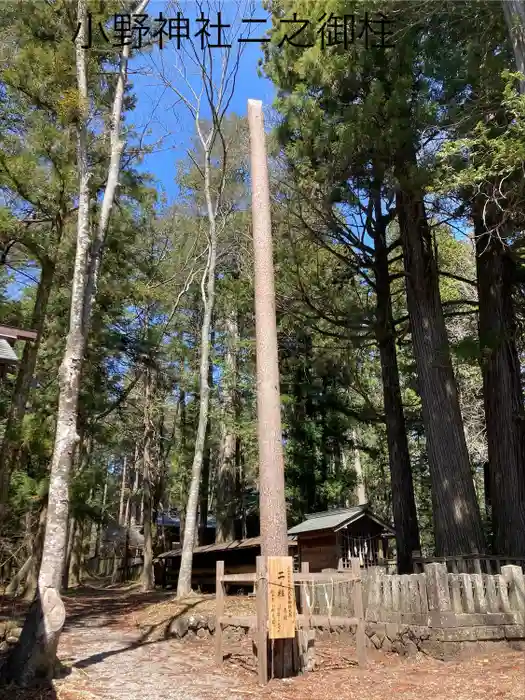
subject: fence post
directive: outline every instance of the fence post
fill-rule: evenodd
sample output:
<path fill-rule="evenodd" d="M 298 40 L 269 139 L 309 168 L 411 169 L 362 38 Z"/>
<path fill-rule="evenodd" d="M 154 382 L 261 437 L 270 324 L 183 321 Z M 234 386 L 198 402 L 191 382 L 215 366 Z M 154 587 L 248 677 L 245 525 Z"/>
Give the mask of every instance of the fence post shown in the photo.
<path fill-rule="evenodd" d="M 509 601 L 512 612 L 525 612 L 525 579 L 521 566 L 509 565 L 501 567 L 502 575 L 509 587 Z"/>
<path fill-rule="evenodd" d="M 479 556 L 475 556 L 473 560 L 474 568 L 474 573 L 480 575 L 482 574 L 481 565 L 480 559 Z M 478 555 L 479 553 L 477 548 L 472 548 L 472 552 L 474 555 Z"/>
<path fill-rule="evenodd" d="M 266 558 L 262 556 L 257 556 L 256 563 L 256 599 L 257 621 L 257 650 L 258 672 L 259 682 L 265 686 L 268 682 L 268 670 L 267 627 L 268 605 L 267 562 Z"/>
<path fill-rule="evenodd" d="M 427 579 L 428 602 L 430 611 L 447 612 L 451 610 L 451 603 L 448 582 L 448 575 L 446 563 L 431 563 L 424 566 Z"/>
<path fill-rule="evenodd" d="M 351 564 L 353 576 L 357 579 L 354 582 L 354 612 L 357 619 L 356 638 L 357 656 L 359 666 L 366 666 L 366 643 L 365 626 L 363 602 L 363 591 L 362 587 L 360 563 L 359 559 L 351 558 Z"/>
<path fill-rule="evenodd" d="M 413 572 L 418 574 L 419 570 L 419 569 L 423 570 L 423 568 L 422 564 L 419 560 L 421 559 L 421 551 L 419 550 L 413 550 L 412 552 L 413 568 Z"/>
<path fill-rule="evenodd" d="M 306 584 L 304 581 L 299 584 L 300 592 L 300 602 L 301 614 L 305 615 L 307 607 Z M 309 573 L 309 562 L 301 562 L 301 573 Z M 309 611 L 310 616 L 312 613 L 312 611 Z"/>
<path fill-rule="evenodd" d="M 221 619 L 224 615 L 224 586 L 223 582 L 224 570 L 224 561 L 217 561 L 216 568 L 216 613 L 215 636 L 215 658 L 217 664 L 222 664 L 223 660 L 223 632 Z"/>

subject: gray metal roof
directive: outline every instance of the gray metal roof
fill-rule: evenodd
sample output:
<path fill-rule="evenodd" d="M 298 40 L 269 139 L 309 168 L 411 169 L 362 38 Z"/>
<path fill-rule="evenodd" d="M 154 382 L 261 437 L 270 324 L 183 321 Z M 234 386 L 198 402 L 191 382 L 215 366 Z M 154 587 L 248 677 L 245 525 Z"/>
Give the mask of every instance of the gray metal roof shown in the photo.
<path fill-rule="evenodd" d="M 5 339 L 0 337 L 0 364 L 9 364 L 18 363 L 19 359 L 14 351 L 10 345 Z"/>
<path fill-rule="evenodd" d="M 346 509 L 336 509 L 323 512 L 306 515 L 306 520 L 288 530 L 288 535 L 294 535 L 323 530 L 336 530 L 346 525 L 360 517 L 367 511 L 368 506 L 365 504 Z"/>

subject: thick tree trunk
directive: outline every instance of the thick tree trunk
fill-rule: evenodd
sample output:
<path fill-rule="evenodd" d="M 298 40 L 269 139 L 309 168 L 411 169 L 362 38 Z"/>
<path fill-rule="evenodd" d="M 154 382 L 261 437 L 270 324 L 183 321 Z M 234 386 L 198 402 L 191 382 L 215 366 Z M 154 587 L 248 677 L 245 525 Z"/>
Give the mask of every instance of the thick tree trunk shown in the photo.
<path fill-rule="evenodd" d="M 33 379 L 39 347 L 41 340 L 46 317 L 48 302 L 53 282 L 55 266 L 51 261 L 42 264 L 40 281 L 39 281 L 31 323 L 31 328 L 37 332 L 37 339 L 33 342 L 26 342 L 20 363 L 3 439 L 2 448 L 0 452 L 0 520 L 8 498 L 9 486 L 11 473 L 16 466 L 21 445 L 20 432 L 25 413 Z"/>
<path fill-rule="evenodd" d="M 479 329 L 484 401 L 488 448 L 489 498 L 492 517 L 493 545 L 495 554 L 513 557 L 522 556 L 525 551 L 525 477 L 524 410 L 519 358 L 516 346 L 517 327 L 513 299 L 513 288 L 515 265 L 505 244 L 496 233 L 487 233 L 482 216 L 482 211 L 477 211 L 474 218 L 477 255 L 477 277 L 479 304 Z"/>
<path fill-rule="evenodd" d="M 227 316 L 225 321 L 226 347 L 224 361 L 222 423 L 222 432 L 217 473 L 216 500 L 216 542 L 225 542 L 235 539 L 235 518 L 237 511 L 236 495 L 237 475 L 236 471 L 237 433 L 236 427 L 237 407 L 236 393 L 237 379 L 237 356 L 239 341 L 239 336 L 236 307 Z"/>
<path fill-rule="evenodd" d="M 143 477 L 143 515 L 144 537 L 144 559 L 141 580 L 142 590 L 146 592 L 154 589 L 153 549 L 152 528 L 152 491 L 154 457 L 154 421 L 153 416 L 156 384 L 153 370 L 148 367 L 145 374 L 144 430 Z"/>
<path fill-rule="evenodd" d="M 421 191 L 415 188 L 405 170 L 415 167 L 415 158 L 411 156 L 396 169 L 400 187 L 395 198 L 403 249 L 408 313 L 421 399 L 431 480 L 436 554 L 440 556 L 469 553 L 476 549 L 481 552 L 486 550 L 479 507 L 476 497 L 463 427 L 456 382 L 451 361 L 449 345 L 440 298 L 438 272 L 432 248 L 432 239 Z"/>
<path fill-rule="evenodd" d="M 376 218 L 374 230 L 376 300 L 376 337 L 379 347 L 387 437 L 392 497 L 392 510 L 396 535 L 396 548 L 398 572 L 402 574 L 412 573 L 412 551 L 420 549 L 418 524 L 408 442 L 403 408 L 396 349 L 390 283 L 389 265 L 386 238 L 386 221 L 381 217 L 380 200 L 376 205 Z"/>
<path fill-rule="evenodd" d="M 215 275 L 217 248 L 216 210 L 211 200 L 211 166 L 209 150 L 205 155 L 205 180 L 204 185 L 209 224 L 209 250 L 207 266 L 201 285 L 204 307 L 203 320 L 201 330 L 201 340 L 199 402 L 199 416 L 190 486 L 186 510 L 180 568 L 177 589 L 177 597 L 189 595 L 191 589 L 192 567 L 201 474 L 208 419 L 209 405 L 209 384 L 208 379 L 210 348 L 210 335 L 215 297 Z"/>

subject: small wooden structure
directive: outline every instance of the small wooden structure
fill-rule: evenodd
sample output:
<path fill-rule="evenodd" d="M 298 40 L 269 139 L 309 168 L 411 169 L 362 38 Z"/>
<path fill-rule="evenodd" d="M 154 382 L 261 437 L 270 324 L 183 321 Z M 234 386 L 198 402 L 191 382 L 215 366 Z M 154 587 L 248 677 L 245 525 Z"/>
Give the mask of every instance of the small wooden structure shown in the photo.
<path fill-rule="evenodd" d="M 213 589 L 216 581 L 216 567 L 219 560 L 224 562 L 226 574 L 241 574 L 254 571 L 257 557 L 261 554 L 261 536 L 251 538 L 222 543 L 218 543 L 196 547 L 193 551 L 192 588 Z M 161 554 L 154 559 L 155 583 L 165 588 L 177 585 L 182 550 L 179 546 L 177 549 Z M 296 537 L 289 537 L 289 554 L 295 557 L 297 549 Z"/>
<path fill-rule="evenodd" d="M 360 666 L 366 667 L 366 656 L 365 617 L 360 563 L 358 559 L 350 559 L 348 570 L 325 573 L 312 573 L 308 571 L 308 565 L 303 565 L 301 572 L 294 572 L 292 585 L 300 589 L 299 602 L 299 614 L 294 615 L 296 631 L 295 642 L 293 649 L 293 663 L 295 670 L 311 670 L 311 665 L 316 627 L 335 625 L 355 626 L 357 659 Z M 255 573 L 225 574 L 224 561 L 216 561 L 216 600 L 215 651 L 216 663 L 222 664 L 224 657 L 223 629 L 228 626 L 245 627 L 253 631 L 257 652 L 259 682 L 265 685 L 268 681 L 268 652 L 267 641 L 269 637 L 269 599 L 268 594 L 269 578 L 269 562 L 277 557 L 257 556 Z M 305 601 L 309 598 L 304 590 L 305 586 L 316 587 L 328 583 L 333 587 L 336 583 L 352 585 L 353 615 L 345 615 L 337 618 L 324 615 L 315 615 Z M 256 596 L 256 615 L 242 616 L 225 616 L 225 607 L 226 585 L 239 584 L 254 585 Z"/>
<path fill-rule="evenodd" d="M 348 568 L 351 559 L 358 558 L 362 567 L 379 566 L 386 563 L 390 558 L 390 541 L 396 536 L 393 528 L 376 516 L 366 504 L 345 509 L 336 509 L 307 515 L 305 520 L 288 531 L 289 536 L 297 536 L 299 565 L 307 561 L 312 572 L 328 569 L 341 569 Z"/>
<path fill-rule="evenodd" d="M 8 368 L 18 364 L 19 359 L 12 347 L 15 341 L 22 340 L 34 341 L 37 337 L 37 332 L 24 330 L 18 328 L 0 325 L 0 378 L 4 378 Z"/>

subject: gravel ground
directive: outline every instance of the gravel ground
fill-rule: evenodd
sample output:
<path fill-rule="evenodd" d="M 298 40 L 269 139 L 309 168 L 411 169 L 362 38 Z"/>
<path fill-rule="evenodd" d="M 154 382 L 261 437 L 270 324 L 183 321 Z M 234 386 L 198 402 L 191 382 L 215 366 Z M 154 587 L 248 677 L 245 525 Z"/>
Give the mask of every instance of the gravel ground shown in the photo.
<path fill-rule="evenodd" d="M 255 697 L 264 700 L 363 700 L 373 694 L 377 700 L 500 700 L 525 700 L 525 659 L 523 653 L 501 648 L 461 661 L 444 663 L 419 655 L 410 659 L 370 650 L 368 667 L 362 670 L 355 665 L 355 650 L 336 638 L 317 646 L 320 669 L 302 677 L 284 681 L 272 681 L 265 689 L 258 686 L 250 646 L 247 641 L 225 650 L 232 652 L 220 669 L 214 665 L 211 639 L 187 641 L 162 638 L 165 624 L 182 610 L 211 611 L 211 598 L 191 598 L 182 603 L 174 603 L 171 595 L 166 593 L 142 594 L 135 589 L 102 590 L 84 589 L 67 596 L 68 621 L 60 642 L 59 657 L 69 672 L 62 678 L 55 681 L 52 689 L 38 693 L 18 692 L 13 689 L 0 690 L 0 700 L 250 700 Z M 238 602 L 241 609 L 248 604 L 245 598 Z"/>

